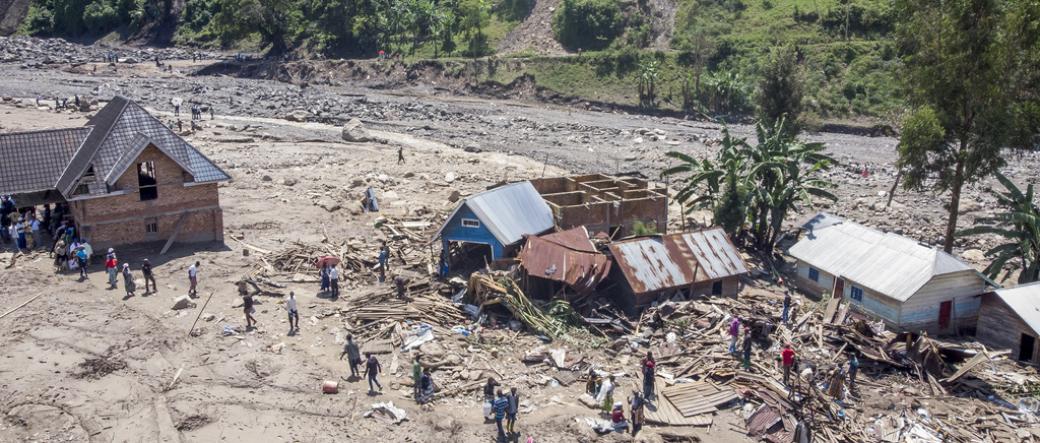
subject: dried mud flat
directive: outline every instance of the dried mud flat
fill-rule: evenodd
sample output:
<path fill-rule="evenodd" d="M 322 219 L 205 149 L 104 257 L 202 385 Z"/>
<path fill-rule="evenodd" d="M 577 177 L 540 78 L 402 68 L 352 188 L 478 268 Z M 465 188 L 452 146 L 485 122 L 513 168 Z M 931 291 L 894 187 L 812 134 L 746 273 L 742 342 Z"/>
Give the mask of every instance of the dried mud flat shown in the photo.
<path fill-rule="evenodd" d="M 10 268 L 0 270 L 0 304 L 6 309 L 43 292 L 41 297 L 0 320 L 5 333 L 0 344 L 0 441 L 341 441 L 346 438 L 404 442 L 493 441 L 493 425 L 482 423 L 478 392 L 438 399 L 432 411 L 422 410 L 410 400 L 408 353 L 394 366 L 386 354 L 383 395 L 370 397 L 363 381 L 348 382 L 346 364 L 338 358 L 348 324 L 335 312 L 355 296 L 385 289 L 370 274 L 351 276 L 340 301 L 319 297 L 315 283 L 294 276 L 280 283 L 300 297 L 302 332 L 289 337 L 280 298 L 259 297 L 257 331 L 225 335 L 224 327 L 239 328 L 244 324 L 234 283 L 256 266 L 254 248 L 277 250 L 296 242 L 347 241 L 370 245 L 387 235 L 376 226 L 379 217 L 404 218 L 423 215 L 434 221 L 452 208 L 451 193 L 469 194 L 501 181 L 574 172 L 638 171 L 652 177 L 669 164 L 662 153 L 675 148 L 701 155 L 712 153 L 721 128 L 715 124 L 571 110 L 529 103 L 440 96 L 434 84 L 392 91 L 343 86 L 300 86 L 268 81 L 189 75 L 204 65 L 173 61 L 173 73 L 159 73 L 151 63 L 122 66 L 55 64 L 27 66 L 17 60 L 0 64 L 0 96 L 12 98 L 0 104 L 0 130 L 9 131 L 82 125 L 86 114 L 36 109 L 34 97 L 123 94 L 141 102 L 172 124 L 168 102 L 174 96 L 213 105 L 217 117 L 185 137 L 234 177 L 221 188 L 227 244 L 199 250 L 181 244 L 159 258 L 158 245 L 120 251 L 122 260 L 136 263 L 148 256 L 156 266 L 160 292 L 124 300 L 121 290 L 107 290 L 97 264 L 87 281 L 79 282 L 71 275 L 53 273 L 47 255 L 23 256 Z M 434 346 L 423 347 L 423 355 L 459 355 L 479 363 L 466 370 L 437 371 L 436 377 L 478 380 L 490 375 L 520 387 L 524 397 L 519 429 L 539 442 L 629 441 L 621 436 L 598 437 L 573 419 L 595 414 L 577 401 L 582 383 L 556 388 L 541 371 L 529 371 L 519 357 L 541 343 L 534 337 L 505 330 L 487 330 L 478 345 L 454 335 L 439 335 Z M 894 139 L 815 133 L 810 138 L 826 142 L 844 165 L 833 173 L 843 199 L 830 210 L 876 226 L 900 230 L 923 241 L 936 242 L 944 219 L 938 198 L 900 193 L 889 211 L 878 210 L 891 183 Z M 711 428 L 670 429 L 704 441 L 749 441 L 735 412 L 723 411 Z M 184 269 L 198 259 L 202 297 L 213 296 L 206 308 L 172 311 L 170 305 L 187 287 Z M 343 143 L 336 125 L 350 117 L 359 117 L 383 143 Z M 373 403 L 387 401 L 406 410 L 410 419 L 398 425 L 362 416 Z M 367 185 L 379 189 L 385 211 L 378 214 L 361 213 L 356 203 Z M 1036 180 L 1037 158 L 1030 155 L 1014 162 L 1009 175 L 1023 183 Z M 993 205 L 977 188 L 968 192 L 967 217 L 983 213 Z M 590 361 L 619 363 L 609 352 L 581 350 Z M 323 380 L 340 380 L 340 394 L 321 395 Z M 664 441 L 659 428 L 647 428 L 639 441 Z M 961 250 L 984 248 L 985 244 L 973 239 L 959 244 Z M 396 164 L 397 148 L 404 148 L 406 164 Z M 735 131 L 750 137 L 751 127 L 734 127 Z M 200 313 L 196 335 L 187 333 Z M 634 380 L 623 380 L 625 394 Z M 873 173 L 861 176 L 864 164 Z"/>

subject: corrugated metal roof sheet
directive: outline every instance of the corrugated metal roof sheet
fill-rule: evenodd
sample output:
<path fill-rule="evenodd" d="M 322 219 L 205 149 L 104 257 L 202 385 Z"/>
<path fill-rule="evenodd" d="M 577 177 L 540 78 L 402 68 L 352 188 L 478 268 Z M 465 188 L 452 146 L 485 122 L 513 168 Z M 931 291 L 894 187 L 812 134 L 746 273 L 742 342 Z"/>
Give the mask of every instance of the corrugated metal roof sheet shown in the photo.
<path fill-rule="evenodd" d="M 640 294 L 681 287 L 747 273 L 747 267 L 736 248 L 720 227 L 703 231 L 641 238 L 619 242 L 610 245 L 616 265 L 622 270 L 634 293 Z"/>
<path fill-rule="evenodd" d="M 518 242 L 526 235 L 537 235 L 555 227 L 551 210 L 530 182 L 524 181 L 510 184 L 476 194 L 463 200 L 438 231 L 438 237 L 462 206 L 467 205 L 502 245 L 509 245 Z"/>
<path fill-rule="evenodd" d="M 91 132 L 89 127 L 71 128 L 0 134 L 0 194 L 15 194 L 50 190 L 55 189 L 61 174 L 74 154 Z"/>
<path fill-rule="evenodd" d="M 565 283 L 581 295 L 594 289 L 609 275 L 610 261 L 608 257 L 598 252 L 589 240 L 587 231 L 583 226 L 573 229 L 540 237 L 529 236 L 519 256 L 521 264 L 531 276 Z M 583 235 L 584 241 L 580 241 Z"/>
<path fill-rule="evenodd" d="M 845 220 L 827 227 L 814 229 L 808 233 L 788 251 L 790 255 L 824 272 L 847 279 L 898 301 L 906 301 L 934 276 L 963 271 L 969 271 L 974 269 L 956 258 L 940 250 L 922 245 L 911 239 L 891 233 L 885 233 Z"/>
<path fill-rule="evenodd" d="M 1012 288 L 999 289 L 994 291 L 997 296 L 1014 311 L 1035 332 L 1040 333 L 1040 282 L 1036 282 Z"/>

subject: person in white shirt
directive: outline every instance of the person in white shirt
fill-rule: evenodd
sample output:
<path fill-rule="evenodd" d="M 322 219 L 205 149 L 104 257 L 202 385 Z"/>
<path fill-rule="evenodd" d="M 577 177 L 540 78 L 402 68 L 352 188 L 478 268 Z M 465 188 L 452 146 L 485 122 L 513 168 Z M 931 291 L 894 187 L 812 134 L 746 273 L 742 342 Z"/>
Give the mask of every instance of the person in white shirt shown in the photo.
<path fill-rule="evenodd" d="M 331 296 L 333 299 L 338 298 L 339 294 L 339 286 L 338 284 L 339 274 L 338 270 L 336 266 L 331 266 L 329 273 L 331 289 Z"/>
<path fill-rule="evenodd" d="M 299 317 L 297 307 L 297 301 L 295 298 L 294 292 L 291 291 L 288 298 L 286 302 L 286 307 L 288 314 L 289 319 L 290 327 L 289 335 L 299 331 Z"/>
<path fill-rule="evenodd" d="M 197 261 L 188 268 L 188 275 L 190 283 L 189 294 L 187 294 L 191 297 L 197 297 L 197 271 L 201 262 Z"/>

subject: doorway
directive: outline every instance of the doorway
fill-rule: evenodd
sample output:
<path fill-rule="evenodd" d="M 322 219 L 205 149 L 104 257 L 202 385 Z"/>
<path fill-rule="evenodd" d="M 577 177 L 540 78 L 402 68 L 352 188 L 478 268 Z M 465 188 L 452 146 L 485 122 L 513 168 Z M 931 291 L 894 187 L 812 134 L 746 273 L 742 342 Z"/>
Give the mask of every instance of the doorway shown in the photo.
<path fill-rule="evenodd" d="M 952 301 L 945 301 L 940 304 L 939 315 L 938 323 L 941 330 L 945 330 L 949 328 L 951 322 L 952 312 Z"/>
<path fill-rule="evenodd" d="M 1021 334 L 1020 345 L 1018 356 L 1018 360 L 1027 362 L 1033 360 L 1035 344 L 1035 337 L 1024 333 Z"/>
<path fill-rule="evenodd" d="M 844 290 L 844 279 L 836 276 L 834 286 L 834 290 L 832 296 L 835 298 L 843 298 Z"/>

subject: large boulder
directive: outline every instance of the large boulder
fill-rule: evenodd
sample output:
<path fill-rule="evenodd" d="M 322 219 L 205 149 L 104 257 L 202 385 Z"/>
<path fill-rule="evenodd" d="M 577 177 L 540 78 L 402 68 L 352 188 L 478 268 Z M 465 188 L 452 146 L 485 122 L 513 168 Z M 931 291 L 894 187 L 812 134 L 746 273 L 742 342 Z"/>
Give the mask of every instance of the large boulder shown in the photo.
<path fill-rule="evenodd" d="M 302 110 L 296 110 L 284 116 L 286 120 L 294 122 L 306 122 L 311 115 L 309 112 Z"/>
<path fill-rule="evenodd" d="M 366 142 L 371 140 L 371 138 L 363 126 L 361 121 L 357 118 L 353 118 L 345 124 L 342 130 L 341 136 L 344 141 L 351 142 Z"/>
<path fill-rule="evenodd" d="M 194 308 L 196 305 L 190 298 L 189 296 L 185 295 L 176 299 L 172 308 L 174 310 L 179 310 L 191 308 Z"/>

